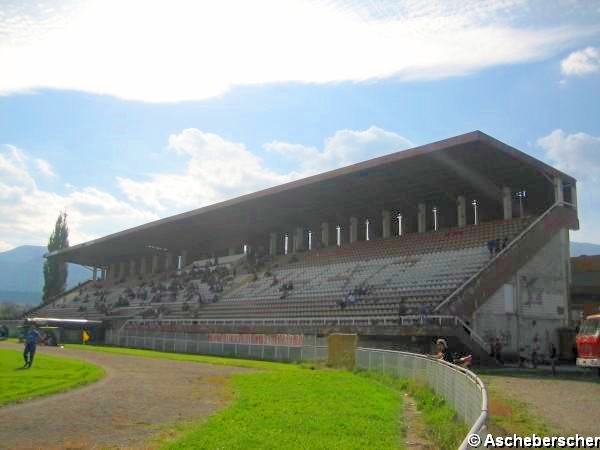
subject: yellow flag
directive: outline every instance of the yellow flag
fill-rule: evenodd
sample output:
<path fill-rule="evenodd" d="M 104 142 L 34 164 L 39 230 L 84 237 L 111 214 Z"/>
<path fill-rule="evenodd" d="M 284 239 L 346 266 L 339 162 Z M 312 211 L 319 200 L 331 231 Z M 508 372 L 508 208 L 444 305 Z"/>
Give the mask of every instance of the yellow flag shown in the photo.
<path fill-rule="evenodd" d="M 83 330 L 82 335 L 83 342 L 86 343 L 90 340 L 91 337 L 87 331 L 88 330 Z"/>

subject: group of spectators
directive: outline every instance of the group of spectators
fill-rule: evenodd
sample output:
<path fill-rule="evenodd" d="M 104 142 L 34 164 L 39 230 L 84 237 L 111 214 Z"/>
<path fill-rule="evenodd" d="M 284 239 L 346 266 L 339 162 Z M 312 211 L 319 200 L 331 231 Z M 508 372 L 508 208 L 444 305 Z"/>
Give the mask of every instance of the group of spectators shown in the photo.
<path fill-rule="evenodd" d="M 290 282 L 282 284 L 279 289 L 280 293 L 281 291 L 280 299 L 284 299 L 288 297 L 289 292 L 293 290 L 294 288 L 293 282 L 290 281 Z M 274 281 L 277 281 L 276 277 L 274 277 Z"/>
<path fill-rule="evenodd" d="M 369 294 L 370 290 L 368 286 L 362 285 L 352 290 L 348 291 L 338 302 L 339 305 L 342 310 L 349 306 L 353 305 L 363 300 L 363 298 Z"/>
<path fill-rule="evenodd" d="M 507 247 L 508 243 L 508 238 L 505 236 L 502 240 L 498 239 L 493 239 L 488 241 L 487 244 L 487 248 L 491 257 L 492 257 L 496 254 L 497 254 L 502 250 Z"/>

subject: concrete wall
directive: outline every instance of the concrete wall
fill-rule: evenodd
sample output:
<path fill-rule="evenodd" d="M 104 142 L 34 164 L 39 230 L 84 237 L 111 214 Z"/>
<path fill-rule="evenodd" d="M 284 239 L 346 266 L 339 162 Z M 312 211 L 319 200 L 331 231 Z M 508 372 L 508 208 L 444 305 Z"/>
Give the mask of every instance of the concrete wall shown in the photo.
<path fill-rule="evenodd" d="M 476 311 L 473 318 L 473 325 L 476 332 L 488 342 L 492 338 L 499 337 L 503 345 L 503 351 L 508 355 L 516 356 L 520 347 L 524 348 L 526 353 L 530 356 L 533 343 L 537 340 L 542 354 L 548 355 L 550 342 L 559 345 L 557 329 L 568 324 L 569 237 L 568 230 L 564 229 L 557 234 L 504 285 L 493 294 L 491 298 Z"/>

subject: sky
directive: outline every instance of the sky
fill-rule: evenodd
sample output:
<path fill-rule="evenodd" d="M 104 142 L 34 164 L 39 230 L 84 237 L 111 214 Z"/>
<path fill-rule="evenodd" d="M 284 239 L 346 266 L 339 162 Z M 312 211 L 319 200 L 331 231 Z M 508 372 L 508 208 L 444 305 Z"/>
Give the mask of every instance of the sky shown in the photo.
<path fill-rule="evenodd" d="M 207 2 L 148 0 L 0 0 L 0 252 L 22 245 L 46 245 L 59 211 L 66 210 L 73 244 L 316 173 L 479 129 L 578 178 L 580 230 L 572 233 L 571 240 L 600 244 L 600 41 L 600 1 L 451 0 L 349 1 L 231 1 Z"/>

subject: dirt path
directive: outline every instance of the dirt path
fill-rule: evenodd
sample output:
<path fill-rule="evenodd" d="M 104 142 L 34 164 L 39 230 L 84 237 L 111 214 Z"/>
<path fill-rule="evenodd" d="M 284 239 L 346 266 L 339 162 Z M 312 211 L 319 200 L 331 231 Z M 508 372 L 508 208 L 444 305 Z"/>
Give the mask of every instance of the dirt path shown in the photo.
<path fill-rule="evenodd" d="M 181 420 L 203 417 L 213 413 L 225 405 L 229 399 L 226 384 L 229 376 L 247 369 L 187 362 L 156 359 L 82 350 L 38 347 L 40 353 L 81 359 L 104 367 L 108 374 L 105 378 L 94 384 L 67 392 L 23 403 L 0 408 L 0 449 L 50 449 L 149 448 L 148 439 L 160 431 L 163 427 Z M 2 344 L 3 348 L 22 348 L 12 344 Z"/>
<path fill-rule="evenodd" d="M 405 393 L 403 399 L 404 411 L 403 418 L 406 430 L 405 445 L 408 450 L 434 450 L 435 446 L 426 436 L 426 426 L 420 412 L 417 408 L 416 402 L 412 397 Z"/>
<path fill-rule="evenodd" d="M 486 378 L 486 382 L 491 384 L 492 388 L 500 392 L 505 396 L 526 403 L 531 413 L 543 419 L 556 430 L 556 435 L 573 435 L 577 433 L 586 436 L 597 436 L 600 430 L 600 383 L 561 380 L 531 379 L 497 376 Z"/>

